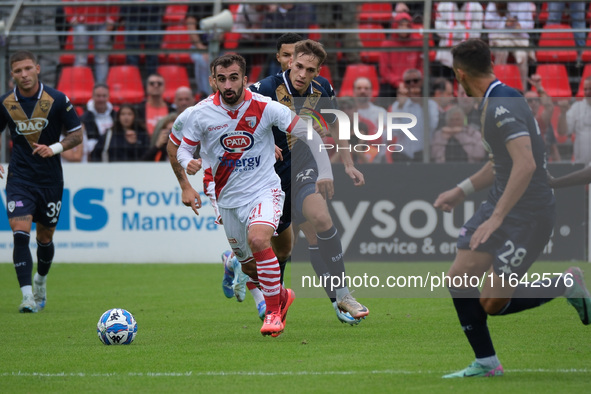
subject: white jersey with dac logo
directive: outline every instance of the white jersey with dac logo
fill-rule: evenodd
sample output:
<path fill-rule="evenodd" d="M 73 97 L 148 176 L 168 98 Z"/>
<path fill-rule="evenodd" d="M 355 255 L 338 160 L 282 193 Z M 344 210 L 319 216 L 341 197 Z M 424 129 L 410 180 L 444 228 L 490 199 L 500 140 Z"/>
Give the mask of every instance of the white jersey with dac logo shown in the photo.
<path fill-rule="evenodd" d="M 239 107 L 233 110 L 226 108 L 218 92 L 186 111 L 178 118 L 173 127 L 173 132 L 183 137 L 177 155 L 180 164 L 185 168 L 190 161 L 198 144 L 201 144 L 201 156 L 212 169 L 218 205 L 223 208 L 236 208 L 249 203 L 259 192 L 275 188 L 280 189 L 280 180 L 274 169 L 275 157 L 274 140 L 272 130 L 273 125 L 287 133 L 291 132 L 299 118 L 287 107 L 261 95 L 245 90 L 245 98 Z M 306 131 L 304 126 L 301 131 Z"/>

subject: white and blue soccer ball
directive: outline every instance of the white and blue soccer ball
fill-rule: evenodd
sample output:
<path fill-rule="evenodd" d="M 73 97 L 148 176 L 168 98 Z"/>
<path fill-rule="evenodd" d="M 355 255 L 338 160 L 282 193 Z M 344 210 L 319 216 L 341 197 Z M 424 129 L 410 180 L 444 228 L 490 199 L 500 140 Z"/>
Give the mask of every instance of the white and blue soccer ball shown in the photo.
<path fill-rule="evenodd" d="M 137 333 L 137 323 L 132 314 L 124 309 L 116 308 L 108 310 L 102 314 L 97 324 L 97 330 L 98 336 L 101 342 L 106 345 L 126 345 L 132 343 Z"/>

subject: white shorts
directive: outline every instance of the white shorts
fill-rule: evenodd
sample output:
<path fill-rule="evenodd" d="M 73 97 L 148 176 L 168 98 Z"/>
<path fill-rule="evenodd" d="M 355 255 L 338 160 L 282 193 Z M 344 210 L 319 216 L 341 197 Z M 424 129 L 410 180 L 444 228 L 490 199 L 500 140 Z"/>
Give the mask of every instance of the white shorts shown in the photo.
<path fill-rule="evenodd" d="M 225 208 L 219 207 L 226 235 L 231 248 L 238 260 L 242 263 L 249 261 L 253 256 L 252 252 L 248 244 L 248 229 L 254 224 L 262 224 L 277 229 L 282 212 L 285 196 L 284 192 L 280 188 L 266 189 L 247 205 L 235 208 Z"/>

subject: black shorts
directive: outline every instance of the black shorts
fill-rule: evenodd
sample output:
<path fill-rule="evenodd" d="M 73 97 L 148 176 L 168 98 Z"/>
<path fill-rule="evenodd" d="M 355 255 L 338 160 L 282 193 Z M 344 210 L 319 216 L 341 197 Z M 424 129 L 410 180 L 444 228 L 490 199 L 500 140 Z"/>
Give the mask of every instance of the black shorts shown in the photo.
<path fill-rule="evenodd" d="M 496 274 L 508 276 L 514 273 L 522 277 L 544 249 L 549 240 L 554 227 L 555 217 L 554 205 L 532 212 L 511 212 L 505 218 L 501 225 L 484 244 L 480 245 L 476 250 L 494 255 L 493 267 Z M 458 249 L 469 249 L 469 243 L 472 235 L 479 226 L 490 217 L 495 206 L 485 201 L 461 229 L 457 244 Z"/>
<path fill-rule="evenodd" d="M 294 144 L 292 151 L 291 186 L 291 197 L 292 221 L 297 225 L 304 223 L 306 219 L 303 214 L 303 202 L 306 197 L 315 193 L 317 178 L 318 180 L 318 168 L 314 158 L 308 147 L 305 143 L 299 141 Z"/>
<path fill-rule="evenodd" d="M 58 222 L 62 203 L 63 185 L 47 187 L 40 187 L 11 182 L 7 182 L 6 188 L 7 214 L 8 218 L 18 217 L 32 215 L 34 223 L 39 223 L 47 227 L 56 227 Z"/>

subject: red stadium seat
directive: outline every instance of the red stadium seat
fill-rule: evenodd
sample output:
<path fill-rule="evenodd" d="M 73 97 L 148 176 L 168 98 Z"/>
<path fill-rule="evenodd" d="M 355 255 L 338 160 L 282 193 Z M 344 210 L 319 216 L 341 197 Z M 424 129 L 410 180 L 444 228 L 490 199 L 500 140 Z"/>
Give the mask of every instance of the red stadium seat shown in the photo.
<path fill-rule="evenodd" d="M 582 98 L 580 97 L 584 97 L 584 81 L 589 77 L 591 77 L 591 64 L 588 64 L 584 67 L 582 75 L 580 79 L 578 90 L 576 96 L 577 97 Z"/>
<path fill-rule="evenodd" d="M 346 68 L 338 95 L 340 97 L 353 97 L 353 82 L 359 77 L 365 77 L 369 78 L 372 84 L 372 97 L 377 97 L 379 94 L 379 82 L 377 70 L 375 65 L 361 64 L 349 64 Z"/>
<path fill-rule="evenodd" d="M 541 33 L 538 48 L 549 47 L 560 47 L 565 49 L 538 49 L 536 52 L 536 58 L 538 62 L 547 63 L 554 63 L 559 62 L 563 63 L 570 62 L 575 62 L 577 59 L 577 53 L 575 47 L 575 42 L 573 32 L 554 32 L 551 30 L 560 29 L 570 29 L 571 26 L 558 24 L 544 26 L 544 32 Z"/>
<path fill-rule="evenodd" d="M 585 49 L 587 50 L 583 50 L 582 54 L 581 59 L 583 63 L 590 63 L 591 61 L 591 49 Z M 591 47 L 591 32 L 590 32 L 587 37 L 586 43 L 586 47 Z"/>
<path fill-rule="evenodd" d="M 329 67 L 328 66 L 324 66 L 320 68 L 319 76 L 321 76 L 328 80 L 328 81 L 333 87 L 334 89 L 331 72 Z"/>
<path fill-rule="evenodd" d="M 554 98 L 557 97 L 572 97 L 572 92 L 569 81 L 566 66 L 562 64 L 543 64 L 537 66 L 536 71 L 542 78 L 544 88 L 550 97 Z"/>
<path fill-rule="evenodd" d="M 361 8 L 359 15 L 359 21 L 362 23 L 387 23 L 391 21 L 393 17 L 392 10 L 392 3 L 364 3 Z"/>
<path fill-rule="evenodd" d="M 61 69 L 61 73 L 57 85 L 57 89 L 67 95 L 72 103 L 75 105 L 86 105 L 91 98 L 93 89 L 95 83 L 93 74 L 91 68 L 86 66 L 66 66 Z"/>
<path fill-rule="evenodd" d="M 319 25 L 315 24 L 311 24 L 308 28 L 313 31 L 308 34 L 308 38 L 315 41 L 320 41 L 321 37 L 321 33 L 317 32 L 318 28 L 319 30 Z"/>
<path fill-rule="evenodd" d="M 157 73 L 163 77 L 165 81 L 165 90 L 163 96 L 164 100 L 171 104 L 174 100 L 175 93 L 178 88 L 183 86 L 187 87 L 191 87 L 186 67 L 178 65 L 162 65 L 157 67 Z"/>
<path fill-rule="evenodd" d="M 167 27 L 163 39 L 161 47 L 164 53 L 161 53 L 158 58 L 160 64 L 192 64 L 193 62 L 190 56 L 191 42 L 185 25 L 173 25 Z M 187 52 L 178 52 L 178 50 L 184 50 Z"/>
<path fill-rule="evenodd" d="M 239 42 L 241 35 L 240 33 L 232 32 L 225 32 L 224 35 L 223 45 L 225 49 L 230 50 L 234 50 L 238 48 Z"/>
<path fill-rule="evenodd" d="M 69 66 L 74 65 L 76 55 L 72 53 L 66 53 L 59 56 L 59 63 L 62 65 Z M 74 50 L 73 35 L 69 34 L 66 38 L 64 50 L 72 51 Z M 88 48 L 90 50 L 94 49 L 93 39 L 90 36 Z M 88 55 L 88 63 L 91 64 L 94 62 L 94 56 L 92 53 Z"/>
<path fill-rule="evenodd" d="M 374 30 L 381 30 L 384 28 L 378 24 L 361 24 L 358 29 L 363 29 L 368 31 L 361 32 L 359 35 L 363 47 L 367 49 L 372 48 L 380 48 L 382 44 L 386 39 L 386 34 L 382 31 L 371 31 Z M 380 51 L 362 51 L 360 55 L 362 62 L 369 63 L 378 63 L 380 56 Z"/>
<path fill-rule="evenodd" d="M 118 105 L 125 104 L 133 104 L 142 102 L 144 100 L 145 94 L 140 72 L 137 66 L 126 65 L 110 66 L 106 84 L 110 87 L 110 101 L 114 104 Z"/>
<path fill-rule="evenodd" d="M 162 20 L 163 23 L 167 25 L 179 24 L 184 22 L 188 8 L 188 4 L 171 4 L 166 6 Z"/>
<path fill-rule="evenodd" d="M 121 53 L 109 53 L 108 60 L 110 65 L 121 65 L 126 64 L 125 43 L 125 35 L 121 34 L 116 34 L 114 38 L 112 47 L 113 51 L 121 51 Z M 120 32 L 124 32 L 124 27 L 121 27 L 117 30 Z"/>
<path fill-rule="evenodd" d="M 501 64 L 499 65 L 494 65 L 493 71 L 499 80 L 504 83 L 508 86 L 512 87 L 524 93 L 524 88 L 520 73 L 519 68 L 516 64 Z"/>

